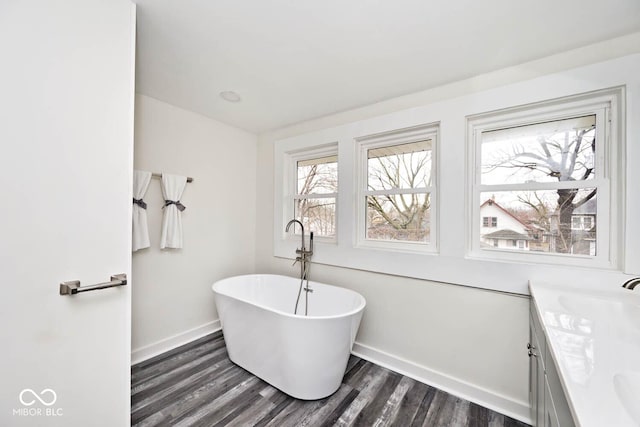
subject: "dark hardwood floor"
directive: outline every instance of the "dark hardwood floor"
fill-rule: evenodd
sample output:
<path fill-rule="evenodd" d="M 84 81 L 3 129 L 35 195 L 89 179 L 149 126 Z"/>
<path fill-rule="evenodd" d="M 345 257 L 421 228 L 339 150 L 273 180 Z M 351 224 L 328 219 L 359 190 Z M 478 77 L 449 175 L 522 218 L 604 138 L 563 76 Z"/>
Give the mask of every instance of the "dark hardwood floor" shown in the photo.
<path fill-rule="evenodd" d="M 134 426 L 257 426 L 290 427 L 317 426 L 448 426 L 525 427 L 525 424 L 449 394 L 354 356 L 350 358 L 342 386 L 334 395 L 318 401 L 303 401 L 292 398 L 232 363 L 227 356 L 224 340 L 221 331 L 132 366 L 131 421 Z"/>

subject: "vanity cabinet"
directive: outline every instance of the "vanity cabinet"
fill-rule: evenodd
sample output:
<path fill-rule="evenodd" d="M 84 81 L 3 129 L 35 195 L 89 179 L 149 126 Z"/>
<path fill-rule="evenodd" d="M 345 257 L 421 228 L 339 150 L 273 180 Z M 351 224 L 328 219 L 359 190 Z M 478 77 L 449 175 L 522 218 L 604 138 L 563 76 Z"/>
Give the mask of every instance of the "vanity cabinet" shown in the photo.
<path fill-rule="evenodd" d="M 533 427 L 574 427 L 575 423 L 572 417 L 570 409 L 562 387 L 555 363 L 549 352 L 547 343 L 540 319 L 535 308 L 535 302 L 532 298 L 530 306 L 530 339 L 527 348 L 529 359 L 529 396 L 531 408 L 531 416 Z"/>

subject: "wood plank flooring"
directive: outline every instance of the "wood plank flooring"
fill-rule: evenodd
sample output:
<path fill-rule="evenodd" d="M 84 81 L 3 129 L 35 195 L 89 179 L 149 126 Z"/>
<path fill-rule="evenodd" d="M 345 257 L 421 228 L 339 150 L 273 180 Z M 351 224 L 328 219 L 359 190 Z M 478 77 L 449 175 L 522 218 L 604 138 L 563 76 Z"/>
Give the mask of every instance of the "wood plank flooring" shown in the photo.
<path fill-rule="evenodd" d="M 342 386 L 335 394 L 319 401 L 303 401 L 292 398 L 232 363 L 228 358 L 222 333 L 218 332 L 133 366 L 132 370 L 131 423 L 135 426 L 246 426 L 267 427 L 382 426 L 525 427 L 525 424 L 411 379 L 354 356 L 350 358 Z"/>

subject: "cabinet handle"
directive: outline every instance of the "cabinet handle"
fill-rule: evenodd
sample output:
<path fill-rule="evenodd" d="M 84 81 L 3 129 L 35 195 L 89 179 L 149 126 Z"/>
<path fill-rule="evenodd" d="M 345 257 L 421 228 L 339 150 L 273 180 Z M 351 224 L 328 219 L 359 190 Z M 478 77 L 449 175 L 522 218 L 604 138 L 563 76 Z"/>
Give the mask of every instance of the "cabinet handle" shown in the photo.
<path fill-rule="evenodd" d="M 530 343 L 527 344 L 527 349 L 530 350 L 536 349 L 535 348 L 535 346 L 534 346 Z"/>
<path fill-rule="evenodd" d="M 531 357 L 536 357 L 538 356 L 534 351 L 533 353 L 532 349 L 529 349 L 528 352 L 528 356 Z"/>

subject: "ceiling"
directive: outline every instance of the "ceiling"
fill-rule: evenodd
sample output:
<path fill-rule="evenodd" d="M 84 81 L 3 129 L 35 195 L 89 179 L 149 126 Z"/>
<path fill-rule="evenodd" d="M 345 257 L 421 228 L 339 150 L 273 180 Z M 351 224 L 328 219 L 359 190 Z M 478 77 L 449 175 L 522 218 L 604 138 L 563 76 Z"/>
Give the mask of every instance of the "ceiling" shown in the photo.
<path fill-rule="evenodd" d="M 327 115 L 433 87 L 615 37 L 640 31 L 640 0 L 547 0 L 525 1 L 503 0 L 322 0 L 135 0 L 138 6 L 137 73 L 137 92 L 256 133 Z M 218 93 L 229 90 L 238 92 L 242 102 L 231 103 L 222 99 Z"/>

